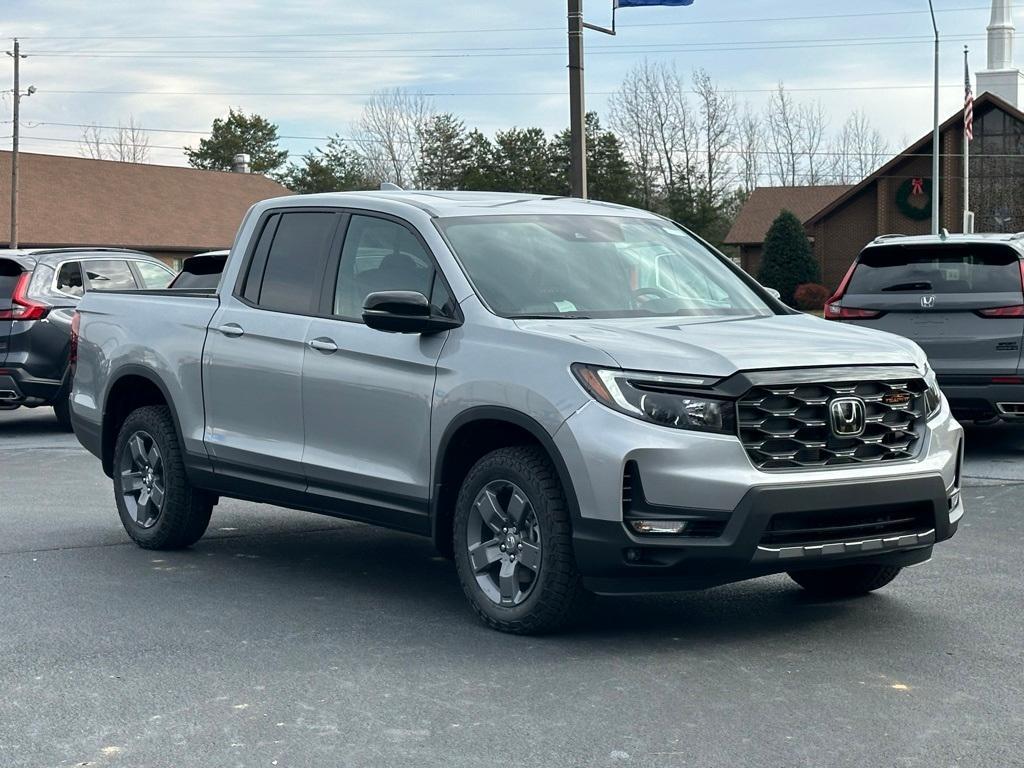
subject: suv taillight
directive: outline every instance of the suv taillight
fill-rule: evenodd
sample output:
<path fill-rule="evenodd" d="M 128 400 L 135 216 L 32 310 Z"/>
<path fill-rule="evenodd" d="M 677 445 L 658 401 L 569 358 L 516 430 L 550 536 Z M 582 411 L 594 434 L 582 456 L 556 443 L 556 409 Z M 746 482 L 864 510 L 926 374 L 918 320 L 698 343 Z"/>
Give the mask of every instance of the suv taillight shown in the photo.
<path fill-rule="evenodd" d="M 872 319 L 880 316 L 881 312 L 872 310 L 844 307 L 839 304 L 844 295 L 848 285 L 857 266 L 858 262 L 855 260 L 846 273 L 835 293 L 825 302 L 823 315 L 825 319 L 837 320 L 852 319 Z"/>
<path fill-rule="evenodd" d="M 80 318 L 79 311 L 74 311 L 70 329 L 70 338 L 69 359 L 70 369 L 73 377 L 77 364 L 79 338 Z"/>
<path fill-rule="evenodd" d="M 49 310 L 49 306 L 27 297 L 28 286 L 31 278 L 31 272 L 26 271 L 21 274 L 15 287 L 11 298 L 12 306 L 9 310 L 0 310 L 0 319 L 9 320 L 37 320 L 45 317 Z"/>
<path fill-rule="evenodd" d="M 1013 318 L 1024 317 L 1024 304 L 977 310 L 977 314 L 983 317 L 992 318 Z M 1022 292 L 1024 292 L 1024 260 L 1021 260 L 1020 265 L 1022 288 Z"/>

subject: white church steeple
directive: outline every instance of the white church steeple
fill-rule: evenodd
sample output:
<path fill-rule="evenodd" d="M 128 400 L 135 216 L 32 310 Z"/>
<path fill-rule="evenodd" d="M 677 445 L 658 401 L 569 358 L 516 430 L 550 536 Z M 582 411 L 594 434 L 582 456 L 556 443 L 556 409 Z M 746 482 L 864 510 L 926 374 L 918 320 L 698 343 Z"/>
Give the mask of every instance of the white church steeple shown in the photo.
<path fill-rule="evenodd" d="M 1024 99 L 1024 75 L 1013 63 L 1013 47 L 1015 32 L 1011 4 L 1011 0 L 993 0 L 990 22 L 987 28 L 988 34 L 987 69 L 977 73 L 977 93 L 991 92 L 1017 108 Z"/>
<path fill-rule="evenodd" d="M 987 28 L 988 38 L 987 70 L 1000 70 L 1013 69 L 1013 46 L 1015 30 L 1010 4 L 1010 0 L 993 0 L 990 22 Z"/>

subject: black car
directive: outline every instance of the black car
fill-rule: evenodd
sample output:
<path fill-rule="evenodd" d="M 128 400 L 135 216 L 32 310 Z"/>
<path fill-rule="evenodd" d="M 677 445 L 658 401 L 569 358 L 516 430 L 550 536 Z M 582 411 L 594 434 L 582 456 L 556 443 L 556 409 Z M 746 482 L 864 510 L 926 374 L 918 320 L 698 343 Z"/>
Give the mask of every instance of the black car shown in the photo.
<path fill-rule="evenodd" d="M 165 288 L 176 274 L 157 259 L 141 252 L 118 249 L 88 248 L 0 250 L 0 411 L 23 407 L 52 406 L 61 426 L 71 431 L 68 403 L 69 387 L 69 345 L 74 311 L 85 291 Z"/>

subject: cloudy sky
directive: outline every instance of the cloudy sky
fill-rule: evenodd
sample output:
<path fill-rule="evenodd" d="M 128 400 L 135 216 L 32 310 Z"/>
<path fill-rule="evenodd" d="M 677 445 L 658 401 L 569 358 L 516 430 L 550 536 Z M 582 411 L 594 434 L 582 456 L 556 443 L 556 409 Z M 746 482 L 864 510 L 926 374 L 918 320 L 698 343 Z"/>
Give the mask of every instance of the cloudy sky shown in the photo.
<path fill-rule="evenodd" d="M 4 0 L 0 37 L 22 39 L 22 85 L 39 89 L 22 107 L 24 151 L 78 154 L 83 124 L 114 125 L 131 117 L 151 130 L 152 162 L 185 164 L 180 147 L 191 142 L 231 105 L 262 114 L 280 125 L 283 146 L 298 156 L 332 133 L 348 134 L 368 94 L 381 88 L 401 87 L 430 94 L 438 110 L 450 110 L 489 133 L 506 126 L 538 125 L 552 132 L 567 124 L 565 0 L 283 0 L 146 2 L 137 0 Z M 644 58 L 669 62 L 685 72 L 702 66 L 739 101 L 760 106 L 780 79 L 801 99 L 820 99 L 835 128 L 856 107 L 865 110 L 893 144 L 925 134 L 931 123 L 931 25 L 926 0 L 698 0 L 689 8 L 621 9 L 618 37 L 586 33 L 588 108 L 601 112 L 626 71 Z M 989 0 L 935 0 L 942 41 L 942 110 L 944 118 L 962 103 L 962 50 L 965 43 L 972 48 L 972 70 L 982 68 Z M 585 13 L 591 23 L 609 23 L 611 0 L 585 0 Z M 10 136 L 10 93 L 0 105 L 0 137 Z M 4 57 L 0 88 L 11 89 L 10 59 Z"/>

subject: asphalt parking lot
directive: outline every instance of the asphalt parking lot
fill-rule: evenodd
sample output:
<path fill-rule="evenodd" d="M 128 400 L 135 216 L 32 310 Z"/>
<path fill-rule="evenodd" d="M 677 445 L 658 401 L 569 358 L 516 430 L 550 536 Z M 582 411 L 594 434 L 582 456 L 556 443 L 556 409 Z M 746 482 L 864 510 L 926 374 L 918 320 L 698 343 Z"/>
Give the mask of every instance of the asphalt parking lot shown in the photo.
<path fill-rule="evenodd" d="M 893 585 L 867 598 L 833 604 L 814 602 L 781 576 L 687 595 L 598 600 L 583 626 L 557 637 L 519 639 L 480 627 L 466 606 L 453 570 L 424 540 L 312 515 L 228 500 L 217 506 L 208 535 L 190 551 L 150 553 L 131 545 L 117 519 L 108 478 L 71 436 L 57 432 L 50 410 L 0 412 L 0 766 L 486 766 L 1024 766 L 1024 578 L 1024 426 L 975 429 L 968 434 L 967 514 L 957 536 L 926 565 L 905 571 Z"/>

